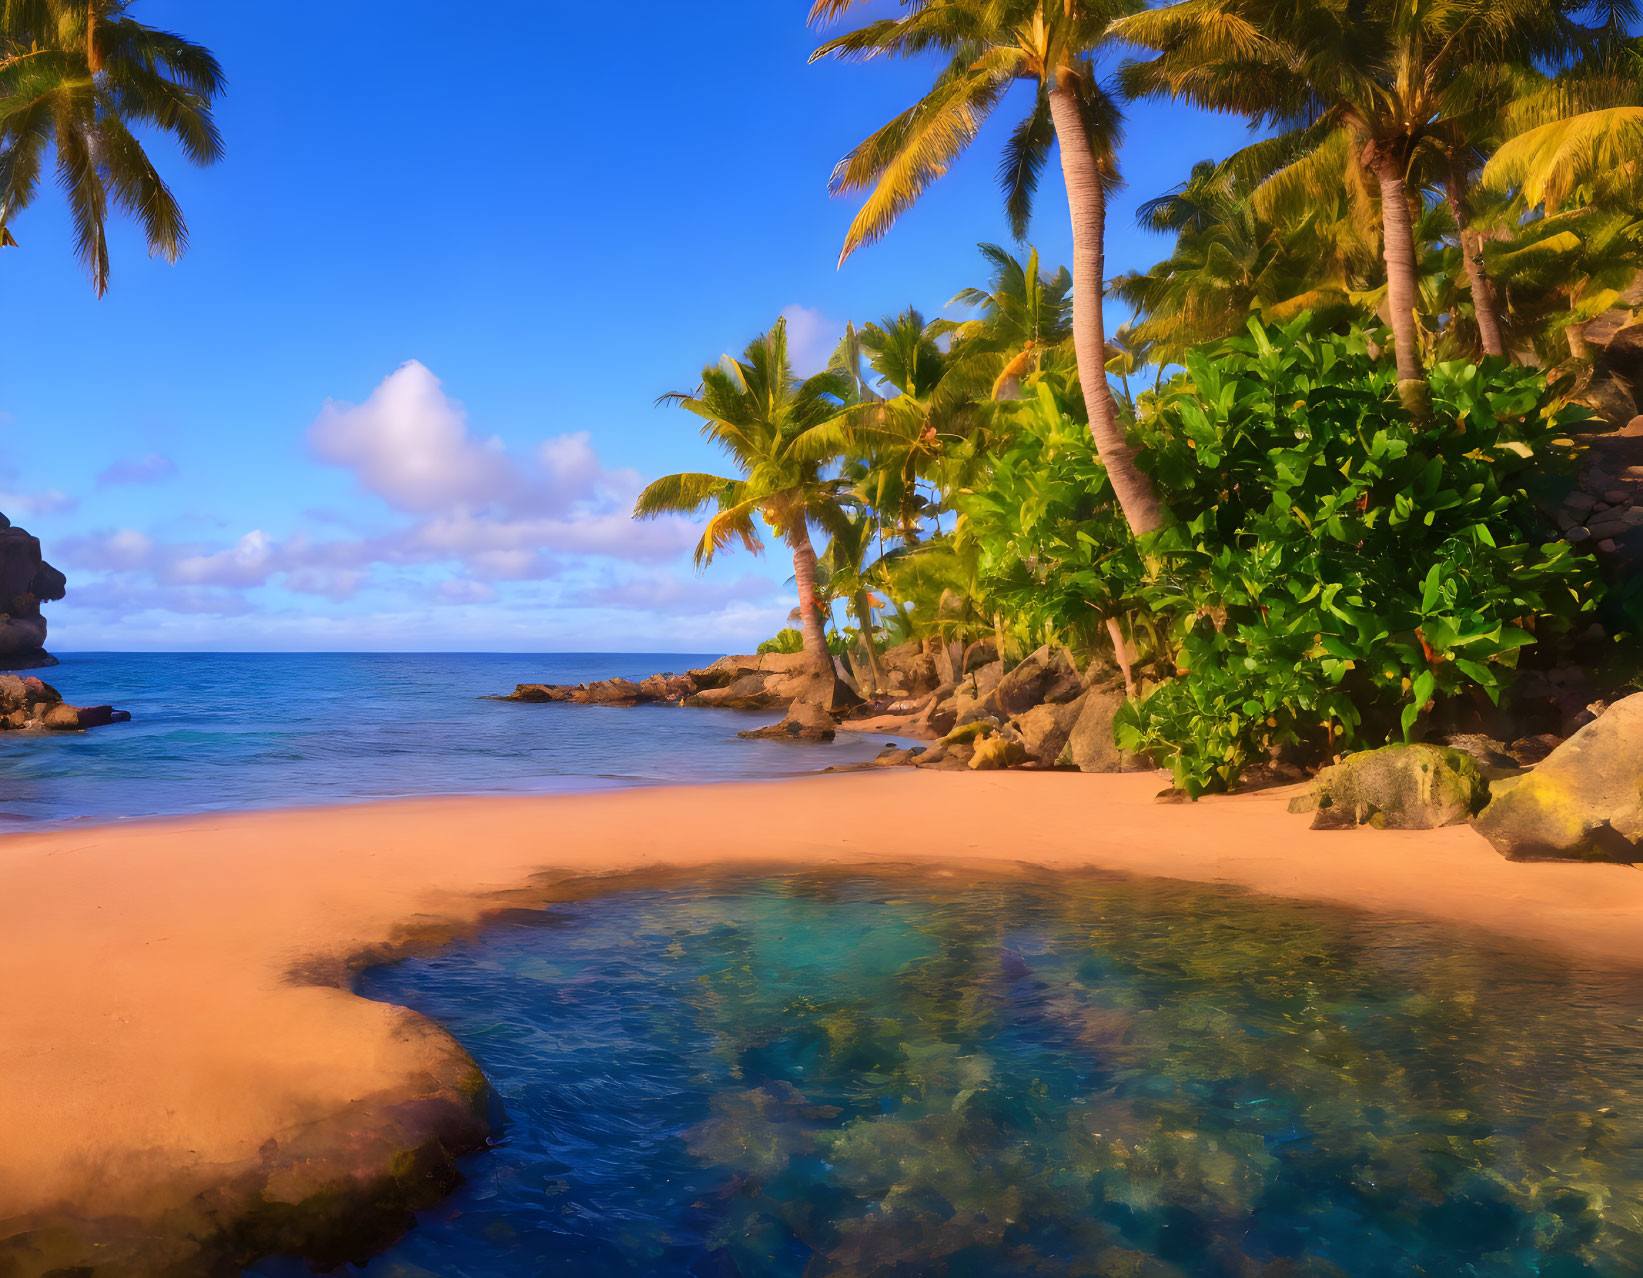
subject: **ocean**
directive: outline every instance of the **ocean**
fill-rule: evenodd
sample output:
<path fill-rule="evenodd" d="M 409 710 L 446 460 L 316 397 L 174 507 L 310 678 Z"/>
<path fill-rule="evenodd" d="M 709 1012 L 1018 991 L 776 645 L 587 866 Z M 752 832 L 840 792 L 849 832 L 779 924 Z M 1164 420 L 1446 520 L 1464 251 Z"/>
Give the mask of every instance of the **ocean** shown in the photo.
<path fill-rule="evenodd" d="M 110 704 L 131 711 L 133 721 L 70 734 L 0 733 L 0 830 L 83 819 L 101 820 L 237 809 L 319 805 L 418 795 L 589 791 L 631 785 L 773 778 L 871 758 L 886 741 L 843 732 L 833 745 L 740 740 L 737 731 L 775 721 L 781 714 L 658 706 L 625 708 L 484 701 L 523 682 L 569 683 L 700 667 L 717 654 L 59 653 L 61 665 L 37 673 L 75 705 Z"/>

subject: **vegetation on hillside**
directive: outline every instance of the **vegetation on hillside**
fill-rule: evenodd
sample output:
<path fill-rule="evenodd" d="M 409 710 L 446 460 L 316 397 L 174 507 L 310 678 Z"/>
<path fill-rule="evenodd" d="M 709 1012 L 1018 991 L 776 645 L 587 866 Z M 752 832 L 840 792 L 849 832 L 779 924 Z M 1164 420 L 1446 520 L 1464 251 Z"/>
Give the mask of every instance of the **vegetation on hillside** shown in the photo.
<path fill-rule="evenodd" d="M 1124 670 L 1132 696 L 1117 725 L 1121 743 L 1171 767 L 1189 794 L 1230 787 L 1248 767 L 1281 755 L 1316 763 L 1349 747 L 1412 738 L 1509 696 L 1519 663 L 1551 664 L 1588 624 L 1607 586 L 1589 547 L 1563 539 L 1553 515 L 1578 460 L 1575 434 L 1622 423 L 1594 419 L 1602 344 L 1643 300 L 1643 66 L 1630 7 L 1547 0 L 1347 8 L 1341 1 L 1189 0 L 1148 9 L 1119 0 L 905 0 L 900 14 L 830 35 L 816 56 L 925 58 L 936 70 L 930 93 L 849 152 L 833 176 L 834 191 L 866 193 L 842 255 L 883 236 L 1020 86 L 1026 108 L 999 166 L 1006 211 L 1023 238 L 1052 149 L 1058 151 L 1073 224 L 1073 269 L 1046 272 L 1033 253 L 982 245 L 989 280 L 952 299 L 960 318 L 929 321 L 913 308 L 848 330 L 828 371 L 810 382 L 814 413 L 778 429 L 783 449 L 827 492 L 808 519 L 830 539 L 800 591 L 798 615 L 852 620 L 846 653 L 864 687 L 875 682 L 874 650 L 892 642 L 993 638 L 1017 656 L 1047 641 Z M 1177 187 L 1141 205 L 1141 224 L 1174 240 L 1155 267 L 1104 279 L 1106 201 L 1118 179 L 1124 102 L 1167 96 L 1247 117 L 1262 135 L 1238 154 L 1199 162 Z M 817 0 L 814 22 L 848 17 L 853 0 Z M 1108 336 L 1103 294 L 1132 318 Z"/>

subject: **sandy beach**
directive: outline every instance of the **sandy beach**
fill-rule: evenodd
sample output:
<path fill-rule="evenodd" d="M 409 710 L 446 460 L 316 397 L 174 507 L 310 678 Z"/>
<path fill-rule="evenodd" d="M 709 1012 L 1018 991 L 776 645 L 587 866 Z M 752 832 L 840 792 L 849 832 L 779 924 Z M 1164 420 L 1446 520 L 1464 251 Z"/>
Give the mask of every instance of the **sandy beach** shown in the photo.
<path fill-rule="evenodd" d="M 435 1024 L 348 993 L 349 977 L 362 963 L 469 928 L 488 913 L 589 891 L 591 877 L 740 864 L 828 865 L 927 863 L 1105 869 L 1224 883 L 1490 930 L 1586 964 L 1643 965 L 1643 873 L 1621 865 L 1509 864 L 1465 826 L 1430 832 L 1313 832 L 1284 810 L 1289 791 L 1169 807 L 1153 803 L 1157 776 L 892 771 L 752 784 L 643 789 L 574 797 L 437 799 L 63 828 L 0 840 L 0 1275 L 38 1272 L 81 1256 L 86 1237 L 104 1241 L 102 1273 L 161 1263 L 220 1269 L 246 1250 L 283 1243 L 325 1248 L 323 1213 L 293 1213 L 296 1204 L 384 1196 L 400 1214 L 448 1184 L 450 1155 L 482 1139 L 483 1086 L 468 1056 Z"/>

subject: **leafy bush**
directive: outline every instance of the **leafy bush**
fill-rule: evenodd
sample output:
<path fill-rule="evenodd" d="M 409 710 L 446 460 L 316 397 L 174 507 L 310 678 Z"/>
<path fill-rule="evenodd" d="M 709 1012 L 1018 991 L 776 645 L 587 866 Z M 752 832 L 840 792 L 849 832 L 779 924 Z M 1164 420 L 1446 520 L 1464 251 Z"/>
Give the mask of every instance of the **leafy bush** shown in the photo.
<path fill-rule="evenodd" d="M 803 636 L 800 630 L 789 627 L 781 630 L 772 638 L 761 642 L 756 649 L 756 654 L 776 653 L 781 654 L 795 654 L 803 651 Z M 829 632 L 826 637 L 829 650 L 833 655 L 841 655 L 855 635 L 854 628 L 846 631 L 843 637 Z"/>
<path fill-rule="evenodd" d="M 1501 697 L 1522 647 L 1563 628 L 1591 604 L 1590 562 L 1550 535 L 1527 490 L 1534 478 L 1568 457 L 1564 431 L 1584 410 L 1555 411 L 1542 374 L 1499 361 L 1439 363 L 1430 374 L 1432 416 L 1417 424 L 1398 405 L 1393 372 L 1371 360 L 1362 335 L 1307 337 L 1302 319 L 1271 333 L 1252 321 L 1249 335 L 1189 354 L 1185 370 L 1146 404 L 1136 431 L 1173 521 L 1136 551 L 1112 508 L 1104 472 L 1068 416 L 1044 399 L 1018 415 L 1019 434 L 999 459 L 995 485 L 972 509 L 994 588 L 1043 589 L 1045 619 L 1134 607 L 1154 626 L 1174 673 L 1126 708 L 1118 723 L 1119 743 L 1173 768 L 1178 786 L 1194 795 L 1230 786 L 1245 768 L 1281 747 L 1298 744 L 1322 751 L 1415 736 L 1424 712 L 1443 697 Z M 1011 509 L 1022 511 L 1019 537 L 1001 532 Z"/>

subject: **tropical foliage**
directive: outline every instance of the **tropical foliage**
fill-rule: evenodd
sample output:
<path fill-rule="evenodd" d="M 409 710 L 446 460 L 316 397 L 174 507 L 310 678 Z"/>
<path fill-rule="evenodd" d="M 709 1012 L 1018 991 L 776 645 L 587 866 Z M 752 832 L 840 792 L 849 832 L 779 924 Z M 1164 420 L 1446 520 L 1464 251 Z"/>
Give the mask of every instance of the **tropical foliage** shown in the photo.
<path fill-rule="evenodd" d="M 1518 665 L 1554 661 L 1603 596 L 1602 563 L 1561 538 L 1551 512 L 1568 488 L 1588 404 L 1605 404 L 1599 346 L 1643 300 L 1643 70 L 1630 0 L 1454 0 L 1443 4 L 1182 0 L 1153 7 L 1117 0 L 903 0 L 899 10 L 829 36 L 817 57 L 925 59 L 935 72 L 927 95 L 848 151 L 833 175 L 833 191 L 862 197 L 840 261 L 884 236 L 1016 94 L 1021 108 L 998 170 L 1007 217 L 1023 239 L 1051 153 L 1058 155 L 1074 244 L 1071 271 L 1046 272 L 1035 257 L 984 245 L 990 283 L 957 294 L 958 318 L 933 320 L 913 309 L 848 330 L 831 369 L 828 406 L 787 445 L 826 486 L 831 521 L 814 596 L 855 622 L 854 674 L 873 684 L 872 650 L 890 640 L 999 639 L 1008 657 L 1049 641 L 1121 668 L 1131 695 L 1117 727 L 1122 744 L 1171 767 L 1188 794 L 1229 787 L 1251 766 L 1283 755 L 1315 763 L 1353 745 L 1417 737 L 1509 696 Z M 1237 154 L 1202 161 L 1176 186 L 1141 205 L 1141 225 L 1173 242 L 1157 265 L 1106 278 L 1107 201 L 1119 179 L 1122 101 L 1166 97 L 1249 119 L 1259 136 Z M 813 23 L 851 15 L 855 0 L 817 0 Z M 1131 319 L 1108 334 L 1102 300 L 1129 307 Z"/>

